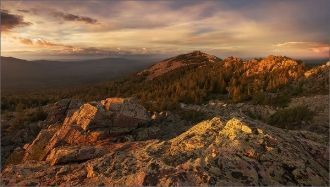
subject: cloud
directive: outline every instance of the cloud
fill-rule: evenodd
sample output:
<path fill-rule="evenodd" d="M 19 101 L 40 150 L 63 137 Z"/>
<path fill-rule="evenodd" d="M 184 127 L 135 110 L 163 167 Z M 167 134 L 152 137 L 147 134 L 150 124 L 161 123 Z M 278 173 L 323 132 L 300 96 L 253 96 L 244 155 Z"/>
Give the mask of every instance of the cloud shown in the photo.
<path fill-rule="evenodd" d="M 43 39 L 40 38 L 36 39 L 32 39 L 21 37 L 14 37 L 14 39 L 19 40 L 19 42 L 25 45 L 31 45 L 31 46 L 47 48 L 53 47 L 70 48 L 76 48 L 70 45 L 61 44 L 53 42 Z"/>
<path fill-rule="evenodd" d="M 73 21 L 79 22 L 83 22 L 89 24 L 94 24 L 98 23 L 98 20 L 86 16 L 82 16 L 74 14 L 62 12 L 55 9 L 42 7 L 38 7 L 40 8 L 21 9 L 17 9 L 18 12 L 36 15 L 50 16 L 52 17 L 59 18 L 62 20 L 66 21 L 70 21 L 75 22 Z"/>
<path fill-rule="evenodd" d="M 304 54 L 308 54 L 313 53 L 316 55 L 318 55 L 324 57 L 328 56 L 328 55 L 330 51 L 330 47 L 328 43 L 318 42 L 298 41 L 289 41 L 291 42 L 286 42 L 275 44 L 275 51 L 282 52 L 294 52 L 298 53 L 299 52 Z"/>
<path fill-rule="evenodd" d="M 15 28 L 18 27 L 31 25 L 31 23 L 29 22 L 24 21 L 24 20 L 23 16 L 9 13 L 9 11 L 7 10 L 2 10 L 1 8 L 1 31 L 7 32 L 10 31 Z"/>
<path fill-rule="evenodd" d="M 309 49 L 315 52 L 320 52 L 325 50 L 326 49 L 330 50 L 329 49 L 329 44 L 325 43 L 317 42 L 305 42 L 300 41 L 296 42 L 289 42 L 279 43 L 275 45 L 276 47 L 285 48 L 305 49 Z"/>
<path fill-rule="evenodd" d="M 119 49 L 100 48 L 94 47 L 79 47 L 71 45 L 63 44 L 54 42 L 39 38 L 35 39 L 32 39 L 20 37 L 14 37 L 14 39 L 18 41 L 22 44 L 30 46 L 30 48 L 34 47 L 39 49 L 39 51 L 46 51 L 50 52 L 49 55 L 62 55 L 83 56 L 103 56 L 120 55 L 141 54 L 145 54 L 145 53 L 147 49 L 146 48 L 134 49 L 123 50 Z"/>
<path fill-rule="evenodd" d="M 61 18 L 66 21 L 73 21 L 84 22 L 88 24 L 96 24 L 98 21 L 95 19 L 88 17 L 76 15 L 68 13 L 68 14 L 63 12 L 57 11 L 53 12 L 53 14 L 55 17 Z"/>
<path fill-rule="evenodd" d="M 23 15 L 25 19 L 35 24 L 10 34 L 33 39 L 31 40 L 17 40 L 15 44 L 9 40 L 1 40 L 2 44 L 7 51 L 30 50 L 32 56 L 34 51 L 55 50 L 67 54 L 105 54 L 119 48 L 123 51 L 127 51 L 141 53 L 143 47 L 147 53 L 153 53 L 159 51 L 165 54 L 176 54 L 193 50 L 199 50 L 215 52 L 215 55 L 248 57 L 263 56 L 276 52 L 276 55 L 285 55 L 293 57 L 301 56 L 329 56 L 329 44 L 327 46 L 329 25 L 328 21 L 329 13 L 327 6 L 330 0 L 317 0 L 313 1 L 303 0 L 286 2 L 280 1 L 266 1 L 252 0 L 248 3 L 243 0 L 231 1 L 202 1 L 198 0 L 162 1 L 70 1 L 37 1 L 20 2 L 4 1 L 4 7 L 12 13 Z M 43 38 L 48 40 L 40 40 L 36 38 Z"/>
<path fill-rule="evenodd" d="M 19 38 L 19 39 L 22 44 L 29 45 L 33 45 L 33 41 L 29 39 L 25 38 Z"/>
<path fill-rule="evenodd" d="M 25 13 L 29 13 L 30 11 L 31 10 L 21 9 L 16 10 L 19 12 Z"/>

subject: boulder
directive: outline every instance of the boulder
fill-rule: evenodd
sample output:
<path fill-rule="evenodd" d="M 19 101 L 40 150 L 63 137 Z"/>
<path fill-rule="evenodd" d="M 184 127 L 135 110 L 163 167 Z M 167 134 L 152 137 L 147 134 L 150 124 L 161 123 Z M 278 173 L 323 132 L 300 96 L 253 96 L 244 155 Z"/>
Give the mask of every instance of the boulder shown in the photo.
<path fill-rule="evenodd" d="M 133 99 L 111 98 L 98 102 L 92 102 L 81 105 L 76 111 L 72 111 L 78 104 L 69 100 L 63 100 L 53 105 L 66 112 L 66 117 L 62 125 L 50 125 L 48 129 L 43 129 L 31 144 L 25 147 L 25 151 L 23 161 L 24 162 L 31 160 L 44 160 L 51 151 L 58 147 L 65 146 L 83 146 L 92 145 L 102 140 L 110 137 L 114 138 L 118 135 L 132 131 L 141 123 L 145 122 L 149 119 L 148 112 L 140 105 L 136 103 Z M 70 107 L 70 103 L 75 106 Z"/>
<path fill-rule="evenodd" d="M 118 113 L 124 116 L 130 117 L 135 119 L 143 121 L 147 121 L 150 120 L 150 117 L 148 112 L 142 105 L 138 104 L 136 100 L 133 98 L 108 98 L 106 99 L 101 101 L 101 103 L 107 111 L 112 111 L 110 112 Z"/>
<path fill-rule="evenodd" d="M 122 98 L 109 98 L 100 102 L 93 102 L 82 105 L 73 115 L 65 120 L 64 124 L 67 125 L 74 124 L 79 126 L 86 131 L 90 130 L 101 129 L 109 129 L 110 133 L 114 135 L 122 133 L 128 132 L 136 128 L 140 123 L 144 123 L 150 120 L 149 115 L 147 111 L 143 106 L 138 104 L 135 100 L 130 98 L 126 99 Z"/>
<path fill-rule="evenodd" d="M 46 121 L 45 119 L 45 123 L 49 124 L 62 123 L 66 117 L 72 115 L 73 111 L 74 111 L 79 108 L 82 103 L 80 100 L 68 99 L 63 99 L 53 104 L 48 105 L 42 108 L 48 115 Z"/>
<path fill-rule="evenodd" d="M 142 105 L 138 104 L 136 100 L 132 98 L 109 98 L 105 100 L 100 101 L 106 111 L 106 113 L 107 113 L 111 114 L 112 122 L 110 125 L 110 134 L 116 135 L 119 134 L 129 132 L 136 128 L 141 124 L 145 123 L 151 120 L 150 116 L 148 112 Z"/>
<path fill-rule="evenodd" d="M 76 112 L 75 111 L 71 117 L 65 119 L 64 124 L 65 126 L 74 124 L 79 126 L 86 131 L 88 130 L 92 130 L 102 128 L 109 128 L 111 121 L 112 113 L 106 112 L 100 104 L 100 103 L 94 102 L 90 103 L 83 104 Z"/>

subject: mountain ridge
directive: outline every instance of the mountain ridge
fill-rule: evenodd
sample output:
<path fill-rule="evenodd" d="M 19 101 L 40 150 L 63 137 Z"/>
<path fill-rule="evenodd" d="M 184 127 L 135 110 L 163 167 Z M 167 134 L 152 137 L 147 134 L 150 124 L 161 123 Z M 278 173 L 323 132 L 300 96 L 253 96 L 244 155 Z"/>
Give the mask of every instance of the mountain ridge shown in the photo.
<path fill-rule="evenodd" d="M 308 69 L 300 62 L 287 57 L 277 56 L 246 60 L 234 57 L 229 57 L 222 60 L 199 51 L 163 60 L 165 70 L 151 78 L 146 74 L 135 74 L 131 77 L 96 86 L 88 86 L 83 88 L 46 93 L 2 96 L 2 120 L 1 153 L 2 161 L 1 184 L 6 185 L 16 184 L 25 186 L 38 185 L 143 185 L 147 186 L 200 185 L 329 185 L 329 148 L 328 144 L 329 132 L 329 76 L 330 64 L 321 65 Z M 167 68 L 174 60 L 182 65 Z"/>

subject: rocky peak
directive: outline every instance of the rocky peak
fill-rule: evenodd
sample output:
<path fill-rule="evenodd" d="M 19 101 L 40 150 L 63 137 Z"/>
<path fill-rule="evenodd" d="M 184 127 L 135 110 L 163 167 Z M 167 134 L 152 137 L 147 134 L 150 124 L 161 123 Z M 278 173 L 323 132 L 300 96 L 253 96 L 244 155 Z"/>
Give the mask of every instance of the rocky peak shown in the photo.
<path fill-rule="evenodd" d="M 152 66 L 148 69 L 137 74 L 140 75 L 147 75 L 147 80 L 151 80 L 155 78 L 182 67 L 193 65 L 198 65 L 196 66 L 202 65 L 206 63 L 214 63 L 219 62 L 222 60 L 221 59 L 215 56 L 204 53 L 200 51 L 193 51 L 193 52 L 176 56 L 165 60 L 158 63 Z"/>
<path fill-rule="evenodd" d="M 223 61 L 224 66 L 227 67 L 234 65 L 241 65 L 243 62 L 243 60 L 237 57 L 230 56 L 230 57 L 225 58 Z"/>
<path fill-rule="evenodd" d="M 190 54 L 194 56 L 196 56 L 209 55 L 198 50 L 195 51 L 191 52 Z"/>
<path fill-rule="evenodd" d="M 275 73 L 280 74 L 278 73 L 282 74 L 290 79 L 296 79 L 302 76 L 305 70 L 303 64 L 300 62 L 284 56 L 275 56 L 271 55 L 267 57 L 262 59 L 253 61 L 249 61 L 248 63 L 244 63 L 244 69 L 246 70 L 245 75 L 250 76 L 260 74 Z"/>
<path fill-rule="evenodd" d="M 230 56 L 226 58 L 225 57 L 224 61 L 240 61 L 243 60 L 238 57 Z"/>
<path fill-rule="evenodd" d="M 317 66 L 305 72 L 305 74 L 304 74 L 306 78 L 308 78 L 314 76 L 322 76 L 322 74 L 328 73 L 330 69 L 330 62 L 328 62 L 322 65 L 318 66 Z"/>
<path fill-rule="evenodd" d="M 183 63 L 194 63 L 211 62 L 217 62 L 222 60 L 213 55 L 208 54 L 197 50 L 190 53 L 179 55 L 170 59 L 172 61 L 183 61 Z"/>

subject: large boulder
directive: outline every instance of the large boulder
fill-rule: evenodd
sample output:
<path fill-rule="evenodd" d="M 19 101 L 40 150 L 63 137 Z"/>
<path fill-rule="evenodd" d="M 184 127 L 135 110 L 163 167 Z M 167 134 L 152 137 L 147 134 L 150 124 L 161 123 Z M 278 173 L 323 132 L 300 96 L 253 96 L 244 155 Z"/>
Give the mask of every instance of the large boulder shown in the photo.
<path fill-rule="evenodd" d="M 107 111 L 111 111 L 112 112 L 121 114 L 121 115 L 137 119 L 138 120 L 150 120 L 150 117 L 148 112 L 142 105 L 138 104 L 136 100 L 133 98 L 108 98 L 106 99 L 101 101 L 101 103 Z"/>
<path fill-rule="evenodd" d="M 81 105 L 79 101 L 66 100 L 62 100 L 45 109 L 48 109 L 48 113 L 53 114 L 53 117 L 48 117 L 48 122 L 54 121 L 48 128 L 42 130 L 31 144 L 25 146 L 26 151 L 16 152 L 14 153 L 12 158 L 20 158 L 20 161 L 16 159 L 14 163 L 27 162 L 31 160 L 36 160 L 41 161 L 46 159 L 47 155 L 52 154 L 56 148 L 67 146 L 82 146 L 95 145 L 100 141 L 106 139 L 114 139 L 119 135 L 121 135 L 136 129 L 140 123 L 146 123 L 149 119 L 149 115 L 145 108 L 137 103 L 134 99 L 113 98 L 109 98 L 100 102 L 91 102 Z M 62 124 L 58 123 L 62 120 Z M 21 157 L 17 157 L 20 153 Z"/>
<path fill-rule="evenodd" d="M 136 128 L 140 123 L 144 123 L 150 120 L 149 114 L 145 108 L 141 105 L 137 103 L 134 99 L 130 98 L 110 98 L 97 102 L 93 102 L 82 105 L 71 117 L 66 119 L 64 123 L 65 125 L 74 124 L 79 126 L 86 131 L 88 130 L 103 129 L 107 129 L 113 134 L 123 133 L 128 132 Z"/>
<path fill-rule="evenodd" d="M 134 129 L 140 124 L 146 123 L 146 122 L 150 121 L 150 116 L 148 112 L 142 105 L 138 104 L 136 100 L 132 98 L 107 98 L 109 99 L 102 100 L 101 103 L 106 111 L 111 115 L 112 122 L 110 125 L 110 129 L 109 129 L 111 134 L 119 134 L 127 132 L 129 132 Z"/>

